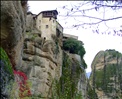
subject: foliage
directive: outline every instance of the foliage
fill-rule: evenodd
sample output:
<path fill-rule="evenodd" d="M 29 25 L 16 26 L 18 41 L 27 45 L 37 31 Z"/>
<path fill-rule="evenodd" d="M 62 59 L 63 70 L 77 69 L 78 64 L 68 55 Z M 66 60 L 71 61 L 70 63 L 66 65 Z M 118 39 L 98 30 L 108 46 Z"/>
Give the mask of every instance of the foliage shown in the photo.
<path fill-rule="evenodd" d="M 51 36 L 55 43 L 56 48 L 55 49 L 55 54 L 57 55 L 59 52 L 59 45 L 62 45 L 60 43 L 62 42 L 61 39 L 56 36 L 57 35 L 51 34 Z"/>
<path fill-rule="evenodd" d="M 5 71 L 8 72 L 13 78 L 13 73 L 12 66 L 8 57 L 8 56 L 3 48 L 0 47 L 0 53 L 1 51 L 0 56 L 1 56 L 0 59 L 1 60 L 4 62 L 5 67 Z"/>
<path fill-rule="evenodd" d="M 67 50 L 71 53 L 73 53 L 77 54 L 78 52 L 78 48 L 79 42 L 77 42 L 77 40 L 73 38 L 69 38 L 65 41 L 64 41 L 63 45 L 63 49 L 66 50 Z"/>
<path fill-rule="evenodd" d="M 62 75 L 59 81 L 55 79 L 54 78 L 53 85 L 52 93 L 53 91 L 52 95 L 52 99 L 82 99 L 82 93 L 80 92 L 78 92 L 77 87 L 78 82 L 80 75 L 80 74 L 82 71 L 79 64 L 78 63 L 78 62 L 73 63 L 75 62 L 71 60 L 68 55 L 64 52 L 63 62 L 62 71 Z"/>
<path fill-rule="evenodd" d="M 34 33 L 36 34 L 30 32 L 26 32 L 26 34 L 31 41 L 34 41 L 37 36 L 38 38 L 38 34 Z"/>
<path fill-rule="evenodd" d="M 75 99 L 83 99 L 82 92 L 81 91 L 77 93 L 76 94 Z"/>
<path fill-rule="evenodd" d="M 85 53 L 85 50 L 83 46 L 83 45 L 84 44 L 79 41 L 73 38 L 69 38 L 65 41 L 64 41 L 63 45 L 63 49 L 66 50 L 67 50 L 71 53 L 75 54 L 79 54 L 81 57 L 82 59 Z"/>
<path fill-rule="evenodd" d="M 14 81 L 14 76 L 12 68 L 12 66 L 8 57 L 4 49 L 0 47 L 0 53 L 1 51 L 0 56 L 0 75 L 1 73 L 0 80 L 0 84 L 1 94 L 1 98 L 4 98 L 10 95 L 10 92 L 12 88 L 12 84 Z"/>
<path fill-rule="evenodd" d="M 14 82 L 13 85 L 12 90 L 10 92 L 10 99 L 31 99 L 32 97 L 31 96 L 27 96 L 27 95 L 23 97 L 21 97 L 19 96 L 20 92 L 18 82 Z M 29 81 L 28 81 L 27 81 L 29 88 L 31 85 Z M 24 89 L 23 94 L 26 94 L 27 90 L 25 90 Z"/>
<path fill-rule="evenodd" d="M 111 57 L 121 57 L 122 55 L 122 54 L 114 49 L 107 49 L 109 50 L 105 50 L 111 55 L 113 56 Z"/>
<path fill-rule="evenodd" d="M 96 76 L 95 82 L 96 86 L 96 87 L 98 90 L 102 90 L 107 94 L 109 95 L 109 93 L 113 93 L 113 92 L 115 89 L 114 85 L 113 87 L 114 82 L 115 84 L 114 77 L 116 73 L 116 65 L 114 64 L 110 65 L 107 65 L 106 68 L 106 74 L 104 78 L 104 70 L 100 70 L 98 71 L 97 69 L 96 73 L 95 77 Z"/>
<path fill-rule="evenodd" d="M 121 86 L 122 80 L 121 81 L 122 77 L 122 54 L 117 51 L 113 50 L 107 50 L 105 51 L 104 62 L 104 66 L 103 68 L 99 70 L 95 70 L 95 71 L 92 78 L 94 77 L 96 79 L 93 79 L 93 82 L 95 82 L 95 89 L 100 90 L 98 91 L 103 91 L 106 95 L 112 98 L 113 96 L 112 94 L 114 93 L 114 98 L 116 97 L 120 97 L 121 95 L 120 93 L 118 96 L 118 92 L 119 94 L 122 90 L 121 88 L 122 88 Z M 109 60 L 113 59 L 115 60 L 115 63 L 110 63 L 112 62 Z M 113 60 L 111 61 L 113 62 Z"/>
<path fill-rule="evenodd" d="M 84 54 L 86 53 L 85 50 L 85 49 L 82 42 L 77 40 L 73 38 L 69 38 L 65 41 L 64 41 L 63 45 L 63 49 L 70 52 L 71 53 L 80 55 L 82 63 L 82 66 L 83 64 L 84 68 L 87 68 L 87 64 L 86 64 L 84 59 L 83 58 Z"/>
<path fill-rule="evenodd" d="M 107 49 L 109 50 L 99 52 L 95 57 L 93 63 L 94 61 L 94 65 L 92 62 L 93 73 L 92 71 L 92 76 L 90 77 L 91 83 L 92 81 L 93 91 L 94 89 L 93 94 L 95 93 L 95 90 L 102 91 L 102 92 L 106 94 L 104 95 L 110 97 L 112 99 L 122 99 L 118 97 L 121 97 L 122 93 L 121 94 L 122 88 L 121 84 L 122 82 L 122 54 L 117 51 L 113 49 Z M 101 66 L 102 67 L 98 69 L 97 66 Z M 101 58 L 103 58 L 102 62 L 101 59 Z"/>
<path fill-rule="evenodd" d="M 20 99 L 19 95 L 18 94 L 18 83 L 17 82 L 13 82 L 12 86 L 13 86 L 11 91 L 10 92 L 10 99 L 15 99 L 13 98 Z"/>
<path fill-rule="evenodd" d="M 9 59 L 6 53 L 3 48 L 0 48 L 1 53 L 0 54 L 1 58 L 0 56 L 0 62 L 1 66 L 0 64 L 1 72 L 0 83 L 0 87 L 2 90 L 1 95 L 6 95 L 10 97 L 11 97 L 11 99 L 15 98 L 16 96 L 17 98 L 17 99 L 21 98 L 25 99 L 24 98 L 31 95 L 30 89 L 28 84 L 29 84 L 27 80 L 28 80 L 27 75 L 22 72 L 14 70 L 13 69 Z M 19 92 L 18 93 L 17 88 L 19 88 Z M 16 82 L 14 84 L 14 78 Z M 19 96 L 16 95 L 19 93 Z"/>
<path fill-rule="evenodd" d="M 27 83 L 28 78 L 27 78 L 26 74 L 22 73 L 24 72 L 14 70 L 14 74 L 16 79 L 17 84 L 18 82 L 19 88 L 19 95 L 21 98 L 26 96 L 30 96 L 31 94 L 30 89 L 28 85 L 28 81 Z M 19 78 L 18 79 L 18 77 L 19 77 Z"/>
<path fill-rule="evenodd" d="M 87 95 L 88 99 L 98 99 L 98 97 L 96 93 L 95 94 L 92 88 L 89 83 L 88 81 L 87 88 Z M 97 98 L 94 98 L 95 97 Z"/>

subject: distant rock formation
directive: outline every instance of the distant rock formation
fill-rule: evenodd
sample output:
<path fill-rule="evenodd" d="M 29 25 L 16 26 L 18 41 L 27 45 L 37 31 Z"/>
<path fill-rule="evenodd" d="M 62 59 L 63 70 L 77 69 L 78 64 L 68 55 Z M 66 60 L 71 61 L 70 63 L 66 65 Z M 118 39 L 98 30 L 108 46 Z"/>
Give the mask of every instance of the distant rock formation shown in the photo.
<path fill-rule="evenodd" d="M 96 93 L 98 97 L 98 98 L 99 99 L 118 99 L 122 98 L 122 54 L 117 51 L 113 50 L 105 50 L 107 51 L 102 51 L 98 52 L 98 53 L 95 57 L 92 63 L 92 72 L 90 78 L 90 85 L 91 85 L 93 89 Z M 95 99 L 97 99 L 97 98 L 93 97 Z"/>

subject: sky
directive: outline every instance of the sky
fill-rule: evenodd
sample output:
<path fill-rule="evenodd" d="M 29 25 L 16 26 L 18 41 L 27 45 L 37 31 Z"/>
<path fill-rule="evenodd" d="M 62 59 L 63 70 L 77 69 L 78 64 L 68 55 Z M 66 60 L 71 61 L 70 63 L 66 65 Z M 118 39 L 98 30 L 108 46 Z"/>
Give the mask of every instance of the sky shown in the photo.
<path fill-rule="evenodd" d="M 86 63 L 88 67 L 86 70 L 86 72 L 91 72 L 91 64 L 95 56 L 99 51 L 109 49 L 114 49 L 122 53 L 122 36 L 119 36 L 111 34 L 110 35 L 103 33 L 93 33 L 90 27 L 85 29 L 81 28 L 75 29 L 77 28 L 72 28 L 68 29 L 64 28 L 64 33 L 65 33 L 77 36 L 79 40 L 83 41 L 86 52 L 85 56 L 84 57 Z M 65 11 L 57 8 L 60 7 L 61 7 L 67 4 L 68 5 L 72 3 L 77 3 L 74 1 L 28 1 L 29 7 L 29 12 L 30 10 L 33 14 L 37 14 L 41 12 L 42 11 L 50 10 L 54 10 L 56 9 L 62 14 L 66 13 L 64 12 Z M 69 18 L 68 19 L 64 19 L 61 17 L 59 15 L 57 20 L 63 27 L 71 25 L 77 22 Z M 120 21 L 112 21 L 108 22 L 107 26 L 112 26 L 110 27 L 114 28 L 112 27 L 117 28 L 116 26 L 122 25 L 122 21 L 118 20 Z M 107 31 L 107 29 L 105 25 L 102 25 L 99 27 L 99 31 Z M 88 14 L 95 14 L 96 16 L 100 15 L 99 16 L 101 15 L 97 13 L 99 12 L 93 12 Z M 109 12 L 105 11 L 110 15 L 112 14 L 112 12 L 108 11 Z M 116 15 L 121 14 L 119 13 L 115 14 L 113 15 Z M 106 16 L 107 18 L 111 17 L 111 16 Z M 83 20 L 89 21 L 90 20 L 82 19 Z M 79 20 L 82 18 L 76 18 Z M 121 28 L 122 30 L 122 27 Z"/>

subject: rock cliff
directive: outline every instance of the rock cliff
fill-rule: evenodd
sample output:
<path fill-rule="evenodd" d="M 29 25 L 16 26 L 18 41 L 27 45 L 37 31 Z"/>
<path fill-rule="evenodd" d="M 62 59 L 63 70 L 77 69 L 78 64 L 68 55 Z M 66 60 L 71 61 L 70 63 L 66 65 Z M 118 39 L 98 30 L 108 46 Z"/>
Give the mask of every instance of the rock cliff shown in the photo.
<path fill-rule="evenodd" d="M 23 59 L 22 66 L 18 68 L 20 70 L 24 72 L 28 75 L 29 79 L 32 83 L 32 94 L 37 95 L 42 95 L 44 97 L 48 97 L 50 88 L 53 80 L 54 78 L 59 79 L 60 77 L 60 71 L 62 64 L 62 54 L 61 45 L 60 47 L 58 43 L 56 45 L 55 40 L 44 40 L 44 38 L 40 37 L 41 33 L 35 28 L 35 31 L 30 31 L 29 33 L 27 32 L 25 37 L 24 44 L 23 55 Z M 34 32 L 37 31 L 39 32 Z"/>
<path fill-rule="evenodd" d="M 27 0 L 23 1 L 19 0 L 21 1 L 1 1 L 1 37 L 0 52 L 1 50 L 0 57 L 1 55 L 0 60 L 1 63 L 0 68 L 1 78 L 0 82 L 1 94 L 1 99 L 8 99 L 12 97 L 13 93 L 13 85 L 16 81 L 14 71 L 15 71 L 17 67 L 21 66 L 22 61 L 22 57 L 23 41 L 24 35 L 26 28 L 26 20 L 27 4 Z M 17 86 L 16 89 L 16 91 L 20 91 L 18 89 L 21 87 Z M 18 96 L 19 96 L 18 93 L 15 95 Z M 16 98 L 15 96 L 14 98 Z"/>
<path fill-rule="evenodd" d="M 13 66 L 18 67 L 20 64 L 21 66 L 21 59 L 22 59 L 21 57 L 23 45 L 23 39 L 26 28 L 25 29 L 26 19 L 27 5 L 27 1 L 1 1 L 1 45 L 5 50 L 9 56 L 11 62 Z"/>
<path fill-rule="evenodd" d="M 52 23 L 48 25 L 52 25 L 53 22 L 52 30 L 54 31 L 49 31 L 48 36 L 49 37 L 44 37 L 45 35 L 44 33 L 42 37 L 42 32 L 42 31 L 37 28 L 36 23 L 36 15 L 29 13 L 28 12 L 26 16 L 27 8 L 27 1 L 2 1 L 1 4 L 1 49 L 4 54 L 3 53 L 1 54 L 2 58 L 0 58 L 1 68 L 2 73 L 2 77 L 1 79 L 5 82 L 0 84 L 2 89 L 3 87 L 2 94 L 5 97 L 10 97 L 10 95 L 12 99 L 17 98 L 17 99 L 25 97 L 27 97 L 31 99 L 31 97 L 41 99 L 39 98 L 44 98 L 48 99 L 54 96 L 54 99 L 56 99 L 62 95 L 65 94 L 63 99 L 67 98 L 70 99 L 70 97 L 74 99 L 76 98 L 74 97 L 86 97 L 86 85 L 87 81 L 85 73 L 83 56 L 82 60 L 80 54 L 82 57 L 85 53 L 85 51 L 83 47 L 80 46 L 79 48 L 83 48 L 82 51 L 84 52 L 78 52 L 78 48 L 76 53 L 69 53 L 68 51 L 64 51 L 63 46 L 63 34 L 61 31 L 63 30 L 61 25 L 55 21 L 55 17 L 49 20 L 47 19 L 45 22 L 51 21 Z M 6 87 L 8 83 L 9 79 L 12 80 L 12 89 L 11 93 L 6 92 Z M 28 80 L 31 84 L 31 86 L 28 86 Z M 55 90 L 59 90 L 55 93 L 57 97 L 54 95 Z M 62 88 L 56 87 L 54 86 L 58 85 Z M 10 68 L 10 71 L 9 71 L 5 68 Z M 54 10 L 53 13 L 57 15 L 57 14 Z M 56 26 L 61 29 L 59 29 L 55 28 Z M 26 90 L 27 92 L 28 93 L 24 94 Z M 45 26 L 45 23 L 41 25 Z M 5 80 L 4 76 L 7 76 Z M 67 92 L 69 93 L 67 97 Z M 43 29 L 45 29 L 44 26 Z M 60 96 L 59 94 L 60 91 Z"/>
<path fill-rule="evenodd" d="M 113 50 L 107 50 L 105 51 L 100 51 L 95 57 L 92 63 L 92 73 L 90 79 L 90 83 L 94 91 L 97 95 L 97 97 L 92 97 L 95 99 L 97 99 L 98 96 L 98 99 L 118 99 L 122 98 L 122 54 L 117 51 Z"/>

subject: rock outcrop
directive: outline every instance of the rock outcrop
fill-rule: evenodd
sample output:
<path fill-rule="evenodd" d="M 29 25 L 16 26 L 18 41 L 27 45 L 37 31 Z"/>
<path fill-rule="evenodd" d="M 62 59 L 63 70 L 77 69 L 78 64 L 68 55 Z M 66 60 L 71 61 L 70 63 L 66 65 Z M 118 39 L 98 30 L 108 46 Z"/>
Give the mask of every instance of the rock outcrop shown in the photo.
<path fill-rule="evenodd" d="M 23 58 L 22 66 L 17 69 L 20 70 L 24 72 L 28 75 L 29 79 L 32 84 L 32 94 L 36 97 L 43 97 L 47 98 L 52 97 L 52 96 L 54 89 L 53 90 L 54 81 L 57 80 L 57 81 L 61 80 L 63 73 L 64 75 L 63 66 L 63 62 L 64 56 L 62 48 L 62 35 L 54 35 L 54 33 L 47 36 L 52 39 L 46 39 L 46 37 L 42 37 L 42 32 L 34 26 L 35 22 L 36 21 L 34 17 L 36 16 L 31 13 L 28 13 L 27 18 L 27 27 L 26 34 L 24 39 Z M 79 75 L 76 81 L 74 80 L 74 82 L 79 91 L 80 95 L 82 93 L 85 98 L 86 96 L 86 80 L 85 71 L 82 65 L 80 68 L 80 65 L 82 64 L 80 56 L 76 54 L 70 54 L 70 53 L 68 54 L 72 62 L 68 64 L 71 64 L 72 70 L 72 78 L 75 78 L 75 77 L 77 74 L 76 68 L 78 68 L 82 71 Z M 76 66 L 75 64 L 80 64 Z M 73 75 L 74 73 L 75 75 L 74 77 Z M 72 87 L 70 86 L 69 86 L 70 88 Z M 74 69 L 76 70 L 73 70 Z M 72 81 L 73 79 L 71 80 Z"/>
<path fill-rule="evenodd" d="M 38 96 L 41 95 L 43 97 L 49 97 L 50 95 L 50 89 L 52 82 L 54 78 L 59 79 L 61 75 L 61 71 L 62 61 L 62 52 L 61 47 L 59 43 L 59 42 L 56 43 L 55 39 L 53 37 L 52 39 L 54 40 L 46 40 L 45 38 L 41 37 L 41 33 L 37 28 L 33 26 L 35 21 L 33 18 L 33 17 L 28 16 L 30 17 L 26 17 L 29 22 L 27 24 L 27 28 L 24 40 L 23 57 L 23 59 L 22 66 L 17 68 L 17 69 L 22 71 L 26 73 L 28 75 L 29 79 L 32 84 L 32 93 L 34 96 Z M 55 38 L 59 39 L 60 38 L 55 36 Z M 61 39 L 57 41 L 60 41 L 61 43 Z M 51 35 L 50 35 L 51 37 L 53 36 Z M 31 19 L 31 23 L 30 21 Z"/>
<path fill-rule="evenodd" d="M 28 1 L 1 1 L 1 48 L 2 46 L 7 53 L 9 57 L 12 64 L 12 66 L 19 67 L 17 66 L 21 65 L 22 55 L 21 55 L 22 53 L 23 39 L 25 31 L 26 18 L 27 2 Z"/>
<path fill-rule="evenodd" d="M 70 60 L 66 66 L 66 71 L 65 71 L 63 66 L 64 58 L 64 56 L 66 60 L 65 54 L 63 54 L 63 40 L 62 42 L 63 36 L 63 27 L 56 21 L 58 12 L 55 10 L 51 11 L 47 11 L 52 13 L 52 18 L 51 18 L 46 14 L 45 18 L 40 15 L 39 16 L 40 18 L 38 19 L 37 16 L 31 13 L 27 13 L 27 17 L 26 18 L 27 5 L 27 1 L 1 1 L 1 46 L 5 51 L 7 53 L 8 57 L 10 60 L 10 65 L 6 65 L 2 58 L 1 60 L 0 58 L 1 67 L 3 68 L 0 70 L 4 72 L 4 66 L 7 66 L 8 69 L 11 65 L 12 75 L 13 86 L 12 89 L 11 94 L 12 99 L 17 98 L 17 99 L 25 97 L 30 97 L 31 99 L 31 93 L 33 97 L 38 98 L 42 97 L 47 99 L 52 97 L 54 92 L 54 83 L 55 81 L 62 82 L 61 86 L 63 87 L 65 91 L 65 95 L 67 95 L 66 93 L 71 91 L 72 98 L 76 97 L 75 96 L 76 89 L 78 89 L 77 97 L 78 96 L 82 93 L 84 98 L 85 97 L 86 91 L 86 80 L 85 71 L 82 65 L 81 59 L 79 55 L 76 54 L 66 53 L 71 61 L 70 63 Z M 8 79 L 10 75 L 9 76 L 10 72 L 5 71 L 5 72 L 2 76 L 4 79 L 4 76 L 8 76 L 8 78 L 3 82 L 6 84 L 0 84 L 5 87 L 9 80 Z M 5 91 L 3 88 L 2 93 L 8 97 L 10 96 L 10 93 L 6 92 L 6 88 Z M 31 84 L 31 92 L 27 83 L 28 79 Z M 67 83 L 66 79 L 61 77 L 65 77 L 69 79 L 70 87 Z M 40 26 L 38 26 L 37 25 L 36 18 L 37 18 L 39 22 L 41 22 Z M 65 89 L 68 85 L 70 90 Z M 48 13 L 44 11 L 44 12 L 40 14 L 43 14 Z M 66 77 L 65 74 L 68 72 L 69 73 Z M 26 95 L 25 96 L 24 92 L 27 91 Z M 48 34 L 45 34 L 45 30 L 46 32 Z M 68 70 L 69 66 L 71 68 Z M 66 96 L 67 98 L 71 96 Z M 57 99 L 56 97 L 53 99 Z M 43 27 L 41 27 L 42 24 Z"/>
<path fill-rule="evenodd" d="M 14 72 L 13 72 L 17 67 L 21 66 L 22 61 L 22 57 L 23 41 L 24 35 L 26 28 L 25 26 L 26 22 L 27 3 L 27 0 L 23 1 L 19 0 L 21 1 L 1 1 L 1 42 L 0 49 L 1 53 L 0 64 L 1 64 L 0 67 L 1 68 L 0 71 L 1 75 L 0 82 L 1 94 L 0 93 L 1 99 L 10 99 L 8 98 L 14 99 L 10 96 L 13 95 L 13 84 L 16 82 Z M 16 91 L 17 94 L 18 92 L 17 87 L 19 90 L 19 86 L 17 86 Z"/>
<path fill-rule="evenodd" d="M 64 51 L 63 54 L 63 59 L 62 70 L 62 74 L 59 81 L 56 81 L 55 86 L 54 86 L 52 95 L 54 99 L 60 98 L 63 99 L 79 99 L 86 98 L 86 85 L 87 85 L 85 73 L 84 69 L 81 67 L 83 67 L 81 63 L 81 59 L 79 55 L 75 54 L 67 53 L 69 52 Z"/>
<path fill-rule="evenodd" d="M 105 51 L 100 51 L 95 57 L 92 63 L 92 73 L 90 79 L 90 83 L 93 88 L 93 89 L 96 93 L 98 97 L 98 99 L 115 99 L 115 98 L 117 99 L 122 98 L 122 92 L 121 94 L 122 90 L 122 54 L 114 50 L 107 50 Z"/>
<path fill-rule="evenodd" d="M 86 96 L 87 90 L 86 91 L 87 85 L 87 80 L 86 73 L 84 67 L 82 63 L 81 56 L 77 54 L 67 53 L 68 57 L 69 56 L 71 64 L 69 64 L 71 67 L 71 76 L 70 74 L 71 78 L 71 81 L 74 81 L 73 84 L 76 84 L 77 88 L 76 86 L 77 90 L 77 92 L 76 90 L 77 94 L 81 94 L 82 96 L 82 98 L 86 99 L 87 95 Z"/>

